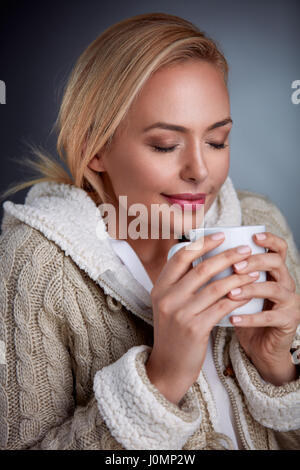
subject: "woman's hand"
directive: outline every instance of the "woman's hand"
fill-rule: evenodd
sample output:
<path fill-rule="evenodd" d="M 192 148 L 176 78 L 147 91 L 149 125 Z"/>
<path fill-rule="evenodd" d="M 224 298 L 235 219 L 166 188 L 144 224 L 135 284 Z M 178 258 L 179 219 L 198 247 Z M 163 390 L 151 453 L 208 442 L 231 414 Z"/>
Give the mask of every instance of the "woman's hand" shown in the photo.
<path fill-rule="evenodd" d="M 254 282 L 259 276 L 233 274 L 205 285 L 212 277 L 236 263 L 249 257 L 252 250 L 240 252 L 238 247 L 224 251 L 203 261 L 193 268 L 192 262 L 199 257 L 220 245 L 224 241 L 211 239 L 213 235 L 204 237 L 178 250 L 167 262 L 161 272 L 151 292 L 153 311 L 154 335 L 154 344 L 146 365 L 147 374 L 149 379 L 168 400 L 177 404 L 199 375 L 206 355 L 208 342 L 211 330 L 222 318 L 236 308 L 236 301 L 229 300 L 226 296 L 231 289 Z M 238 301 L 239 306 L 246 304 L 248 300 Z"/>
<path fill-rule="evenodd" d="M 245 315 L 239 317 L 231 316 L 231 322 L 238 326 L 235 330 L 239 341 L 244 350 L 264 379 L 276 385 L 297 379 L 297 372 L 295 364 L 293 364 L 290 349 L 300 321 L 300 296 L 295 293 L 296 288 L 295 283 L 289 272 L 285 263 L 288 245 L 285 240 L 269 232 L 265 232 L 266 238 L 260 240 L 254 235 L 255 243 L 268 249 L 268 253 L 251 255 L 248 259 L 248 265 L 240 271 L 233 265 L 235 272 L 240 273 L 247 273 L 253 271 L 267 271 L 267 282 L 258 282 L 242 287 L 242 292 L 237 295 L 228 294 L 229 298 L 239 300 L 247 298 L 266 298 L 263 311 L 257 314 Z M 238 317 L 239 321 L 235 321 Z"/>

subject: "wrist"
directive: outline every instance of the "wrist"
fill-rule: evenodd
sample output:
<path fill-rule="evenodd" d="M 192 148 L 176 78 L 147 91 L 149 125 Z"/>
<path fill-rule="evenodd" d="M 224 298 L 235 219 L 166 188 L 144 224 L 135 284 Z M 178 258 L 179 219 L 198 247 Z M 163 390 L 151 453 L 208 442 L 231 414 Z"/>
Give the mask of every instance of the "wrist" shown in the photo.
<path fill-rule="evenodd" d="M 272 384 L 276 386 L 280 386 L 298 379 L 299 373 L 298 369 L 294 363 L 293 363 L 291 354 L 288 352 L 288 357 L 282 358 L 278 361 L 266 362 L 252 358 L 250 359 L 256 368 L 263 380 Z"/>
<path fill-rule="evenodd" d="M 148 361 L 145 365 L 146 372 L 149 380 L 166 399 L 172 403 L 178 406 L 179 403 L 191 385 L 177 379 L 173 380 L 168 379 L 160 374 L 157 370 L 152 367 L 148 359 Z"/>

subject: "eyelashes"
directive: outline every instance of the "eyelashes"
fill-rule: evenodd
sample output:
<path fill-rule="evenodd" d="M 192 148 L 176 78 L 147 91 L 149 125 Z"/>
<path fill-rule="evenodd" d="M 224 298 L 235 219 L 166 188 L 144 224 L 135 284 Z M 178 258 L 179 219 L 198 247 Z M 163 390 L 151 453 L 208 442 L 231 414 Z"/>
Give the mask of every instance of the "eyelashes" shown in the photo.
<path fill-rule="evenodd" d="M 155 150 L 153 151 L 162 152 L 172 152 L 176 147 L 177 146 L 169 147 L 165 147 L 167 148 L 157 146 L 153 146 L 151 147 Z"/>
<path fill-rule="evenodd" d="M 157 152 L 165 152 L 165 153 L 169 152 L 173 152 L 177 146 L 177 145 L 170 147 L 166 147 L 152 146 L 153 150 Z M 222 150 L 229 146 L 227 145 L 229 144 L 220 143 L 222 144 L 210 143 L 208 144 L 215 150 Z"/>
<path fill-rule="evenodd" d="M 220 144 L 210 143 L 208 144 L 210 145 L 215 149 L 217 150 L 224 149 L 229 146 L 227 145 L 229 144 L 223 144 L 225 143 Z"/>

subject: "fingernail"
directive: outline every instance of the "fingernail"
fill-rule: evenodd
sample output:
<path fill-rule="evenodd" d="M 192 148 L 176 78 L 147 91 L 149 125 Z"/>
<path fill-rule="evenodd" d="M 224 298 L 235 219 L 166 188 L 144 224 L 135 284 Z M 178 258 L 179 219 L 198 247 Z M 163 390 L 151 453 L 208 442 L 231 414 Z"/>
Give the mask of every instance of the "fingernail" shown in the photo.
<path fill-rule="evenodd" d="M 234 266 L 237 270 L 241 270 L 245 268 L 248 264 L 248 262 L 247 261 L 244 261 L 234 264 Z"/>
<path fill-rule="evenodd" d="M 247 245 L 243 245 L 241 246 L 237 249 L 238 253 L 243 254 L 251 251 L 251 250 L 250 246 Z"/>
<path fill-rule="evenodd" d="M 231 317 L 232 322 L 234 323 L 238 323 L 242 321 L 241 317 L 237 316 L 232 316 L 234 317 Z"/>
<path fill-rule="evenodd" d="M 254 277 L 258 277 L 259 276 L 259 272 L 257 271 L 255 272 L 253 272 L 249 273 L 249 276 Z"/>
<path fill-rule="evenodd" d="M 230 291 L 231 295 L 235 296 L 236 295 L 240 294 L 242 291 L 240 288 L 236 288 Z"/>
<path fill-rule="evenodd" d="M 258 233 L 257 235 L 256 233 L 256 237 L 258 240 L 262 240 L 266 239 L 266 235 L 263 233 Z"/>
<path fill-rule="evenodd" d="M 225 238 L 225 234 L 223 232 L 220 232 L 213 234 L 211 237 L 212 240 L 219 240 Z"/>

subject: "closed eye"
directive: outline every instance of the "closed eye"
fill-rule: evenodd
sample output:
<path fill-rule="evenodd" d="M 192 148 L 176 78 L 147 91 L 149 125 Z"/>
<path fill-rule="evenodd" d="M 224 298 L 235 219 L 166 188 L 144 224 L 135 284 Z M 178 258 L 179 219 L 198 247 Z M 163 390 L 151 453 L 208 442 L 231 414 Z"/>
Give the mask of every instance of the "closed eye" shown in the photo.
<path fill-rule="evenodd" d="M 163 152 L 172 152 L 177 146 L 176 144 L 175 146 L 169 147 L 165 147 L 153 146 L 154 151 Z"/>
<path fill-rule="evenodd" d="M 220 150 L 225 148 L 228 147 L 228 144 L 223 143 L 219 144 L 215 143 L 209 143 L 209 144 L 212 148 L 216 150 Z"/>
<path fill-rule="evenodd" d="M 154 150 L 154 151 L 163 152 L 170 152 L 174 151 L 177 146 L 177 145 L 170 147 L 166 147 L 152 146 Z M 221 144 L 213 143 L 212 142 L 208 144 L 215 150 L 221 150 L 226 148 L 227 146 L 228 148 L 228 144 L 222 143 Z"/>

